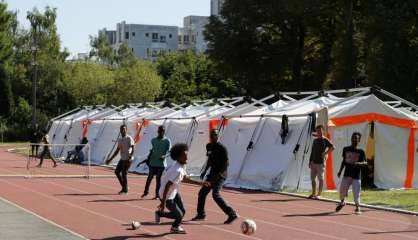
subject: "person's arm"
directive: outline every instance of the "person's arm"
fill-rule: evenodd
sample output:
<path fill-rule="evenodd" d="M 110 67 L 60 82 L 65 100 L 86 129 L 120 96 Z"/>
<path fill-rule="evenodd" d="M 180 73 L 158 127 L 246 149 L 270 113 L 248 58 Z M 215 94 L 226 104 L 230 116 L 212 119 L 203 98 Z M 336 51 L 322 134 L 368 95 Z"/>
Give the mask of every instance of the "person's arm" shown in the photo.
<path fill-rule="evenodd" d="M 356 162 L 355 165 L 358 166 L 366 166 L 368 165 L 365 155 L 364 151 L 363 150 L 360 154 L 360 159 L 361 157 L 360 161 Z"/>
<path fill-rule="evenodd" d="M 108 159 L 107 159 L 105 163 L 106 163 L 107 166 L 114 158 L 119 152 L 120 151 L 120 147 L 118 146 L 116 150 L 112 156 Z"/>
<path fill-rule="evenodd" d="M 130 139 L 130 146 L 131 144 L 130 148 L 131 150 L 129 156 L 129 160 L 132 161 L 132 157 L 134 156 L 134 148 L 135 144 L 133 139 L 132 138 L 131 136 Z"/>
<path fill-rule="evenodd" d="M 330 142 L 328 138 L 324 138 L 326 142 L 327 146 L 324 152 L 323 153 L 323 159 L 328 155 L 329 151 L 333 151 L 335 149 L 334 145 Z"/>
<path fill-rule="evenodd" d="M 164 211 L 166 199 L 167 199 L 167 195 L 169 190 L 171 186 L 172 184 L 173 186 L 173 182 L 170 181 L 169 180 L 165 186 L 162 198 L 161 203 L 158 208 L 159 208 L 159 211 Z"/>
<path fill-rule="evenodd" d="M 345 161 L 344 157 L 345 155 L 345 151 L 343 151 L 343 158 L 341 163 L 340 168 L 337 174 L 337 177 L 340 178 L 343 168 L 344 170 L 345 165 Z"/>

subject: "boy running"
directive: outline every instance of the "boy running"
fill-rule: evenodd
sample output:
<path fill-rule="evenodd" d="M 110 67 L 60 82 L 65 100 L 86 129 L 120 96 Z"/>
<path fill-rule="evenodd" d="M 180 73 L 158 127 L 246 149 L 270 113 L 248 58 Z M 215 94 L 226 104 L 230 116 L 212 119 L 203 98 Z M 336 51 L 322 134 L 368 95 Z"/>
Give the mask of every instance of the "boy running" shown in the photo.
<path fill-rule="evenodd" d="M 309 198 L 318 199 L 322 193 L 324 178 L 325 160 L 327 155 L 329 151 L 334 149 L 333 145 L 323 134 L 323 125 L 319 125 L 315 128 L 316 132 L 316 137 L 313 142 L 312 147 L 309 164 L 309 167 L 311 171 L 312 192 Z M 318 192 L 316 195 L 316 178 L 318 178 L 319 184 Z"/>
<path fill-rule="evenodd" d="M 155 212 L 155 221 L 160 224 L 160 218 L 163 217 L 169 218 L 175 220 L 172 225 L 170 232 L 173 233 L 185 234 L 186 232 L 180 225 L 185 214 L 185 210 L 182 201 L 179 191 L 179 184 L 187 174 L 185 169 L 185 165 L 187 162 L 187 154 L 188 146 L 185 144 L 175 144 L 170 151 L 170 156 L 176 163 L 169 167 L 164 173 L 162 177 L 161 186 L 160 190 L 159 195 L 162 196 L 161 203 L 158 208 L 158 211 Z M 169 212 L 164 211 L 166 206 Z"/>
<path fill-rule="evenodd" d="M 350 185 L 352 186 L 353 194 L 354 199 L 356 207 L 355 212 L 357 214 L 362 214 L 359 206 L 360 202 L 361 180 L 361 166 L 367 166 L 367 162 L 365 156 L 364 150 L 357 148 L 359 141 L 360 143 L 361 135 L 359 132 L 353 132 L 351 139 L 351 146 L 344 147 L 342 156 L 343 160 L 341 163 L 340 169 L 337 175 L 339 178 L 345 166 L 344 176 L 341 182 L 340 187 L 340 198 L 341 202 L 336 206 L 336 212 L 340 211 L 345 205 L 345 197 L 347 196 Z"/>

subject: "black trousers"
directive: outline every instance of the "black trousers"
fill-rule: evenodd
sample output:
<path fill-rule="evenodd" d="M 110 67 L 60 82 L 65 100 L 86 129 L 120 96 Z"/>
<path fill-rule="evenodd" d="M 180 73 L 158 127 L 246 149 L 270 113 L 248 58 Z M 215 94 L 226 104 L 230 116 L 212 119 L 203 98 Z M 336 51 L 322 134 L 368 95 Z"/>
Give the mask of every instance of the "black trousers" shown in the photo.
<path fill-rule="evenodd" d="M 31 143 L 31 155 L 35 157 L 39 156 L 38 155 L 38 153 L 39 145 L 32 145 Z M 33 142 L 33 144 L 39 144 L 34 142 Z"/>
<path fill-rule="evenodd" d="M 120 160 L 117 165 L 117 166 L 115 170 L 115 174 L 117 177 L 120 183 L 123 192 L 128 192 L 128 182 L 127 178 L 128 170 L 131 164 L 131 161 L 127 160 Z"/>
<path fill-rule="evenodd" d="M 236 213 L 228 204 L 222 197 L 220 194 L 223 184 L 225 180 L 221 179 L 215 182 L 212 182 L 211 186 L 208 187 L 203 185 L 199 192 L 198 198 L 197 213 L 200 216 L 206 216 L 205 209 L 204 211 L 206 198 L 209 192 L 212 190 L 212 196 L 217 205 L 221 208 L 224 213 L 229 216 L 234 216 L 237 214 Z"/>
<path fill-rule="evenodd" d="M 160 212 L 159 216 L 175 220 L 172 225 L 174 227 L 178 227 L 181 223 L 184 216 L 186 212 L 180 195 L 181 194 L 177 193 L 174 199 L 168 200 L 166 200 L 166 205 L 167 209 L 171 211 L 169 212 Z"/>
<path fill-rule="evenodd" d="M 149 192 L 149 188 L 151 183 L 154 176 L 155 174 L 156 178 L 156 185 L 155 196 L 158 197 L 159 197 L 159 191 L 161 184 L 161 177 L 165 169 L 164 167 L 154 167 L 150 166 L 148 175 L 144 191 L 144 193 L 146 196 Z"/>

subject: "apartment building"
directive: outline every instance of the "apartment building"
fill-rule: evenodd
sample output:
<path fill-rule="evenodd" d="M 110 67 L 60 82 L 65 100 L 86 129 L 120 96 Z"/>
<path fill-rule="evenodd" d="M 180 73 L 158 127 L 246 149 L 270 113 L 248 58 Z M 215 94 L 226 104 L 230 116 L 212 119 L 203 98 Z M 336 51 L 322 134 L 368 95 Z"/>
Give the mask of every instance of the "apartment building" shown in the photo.
<path fill-rule="evenodd" d="M 124 21 L 117 24 L 115 35 L 114 42 L 110 41 L 115 51 L 123 44 L 126 44 L 127 46 L 137 58 L 149 60 L 155 60 L 160 53 L 175 51 L 178 49 L 178 36 L 179 28 L 176 26 L 148 25 L 138 24 L 128 24 Z"/>

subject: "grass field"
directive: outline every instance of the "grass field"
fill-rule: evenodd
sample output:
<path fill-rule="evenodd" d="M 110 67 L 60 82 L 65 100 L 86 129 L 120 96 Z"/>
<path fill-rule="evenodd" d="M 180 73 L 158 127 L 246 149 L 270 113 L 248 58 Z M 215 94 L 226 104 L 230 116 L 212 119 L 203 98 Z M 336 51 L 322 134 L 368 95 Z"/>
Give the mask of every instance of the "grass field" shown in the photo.
<path fill-rule="evenodd" d="M 374 189 L 370 190 L 362 190 L 361 195 L 361 203 L 377 206 L 394 208 L 399 209 L 413 211 L 418 212 L 418 189 L 404 190 L 383 190 Z M 331 199 L 335 200 L 339 200 L 339 192 L 323 192 L 322 197 Z M 348 195 L 347 201 L 354 202 L 351 190 Z M 310 192 L 302 192 L 301 194 L 306 196 L 310 195 Z"/>

